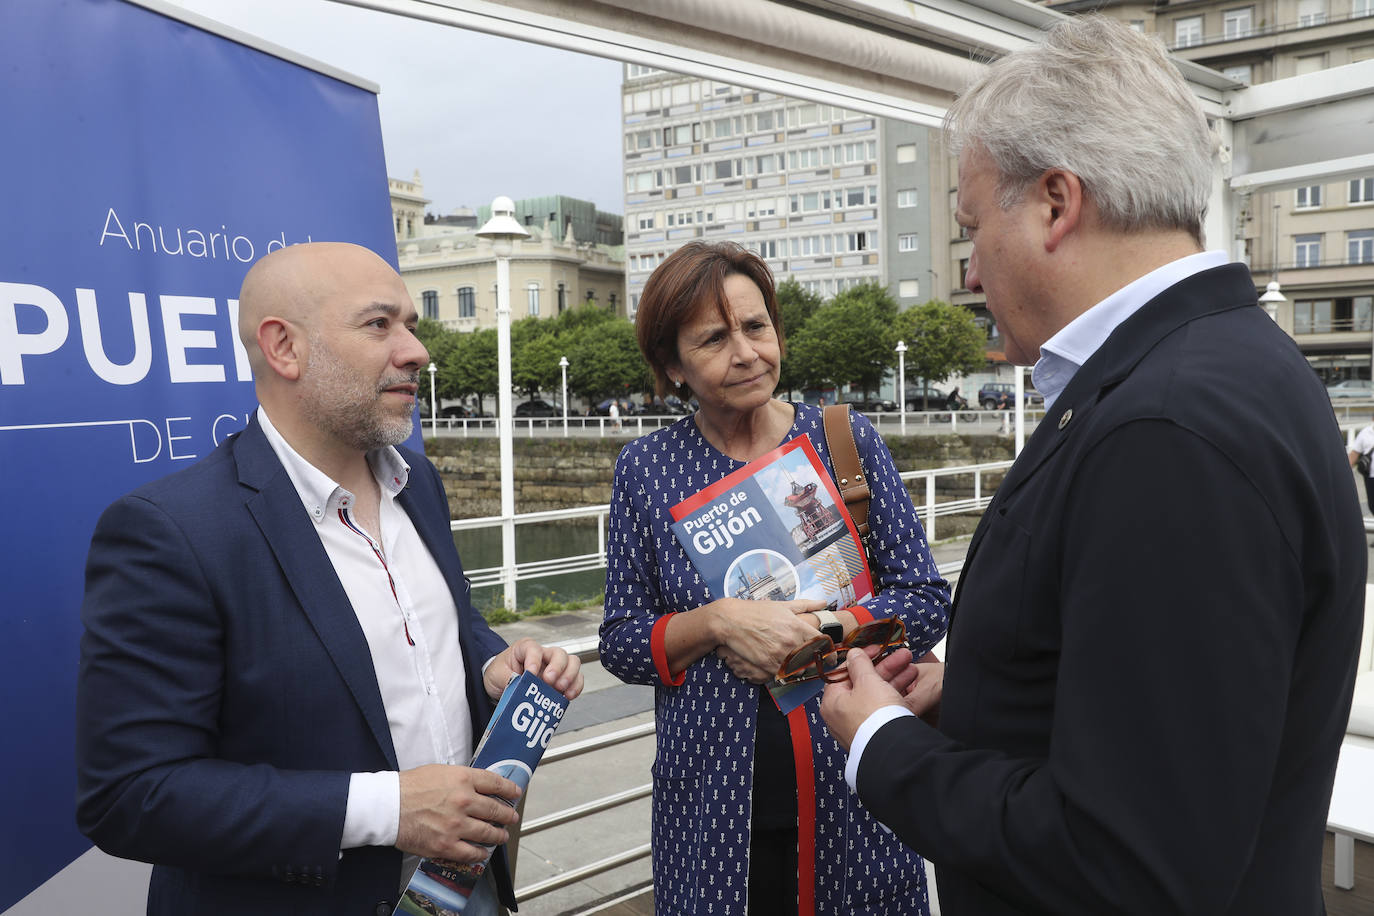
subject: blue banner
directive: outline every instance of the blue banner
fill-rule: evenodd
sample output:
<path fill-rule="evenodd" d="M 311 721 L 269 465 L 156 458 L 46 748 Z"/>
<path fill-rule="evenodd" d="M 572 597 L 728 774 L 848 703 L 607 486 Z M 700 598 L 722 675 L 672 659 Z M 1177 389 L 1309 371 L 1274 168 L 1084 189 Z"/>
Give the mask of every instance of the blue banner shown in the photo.
<path fill-rule="evenodd" d="M 73 717 L 84 557 L 98 513 L 120 494 L 200 459 L 244 423 L 255 405 L 247 357 L 236 336 L 236 295 L 251 263 L 278 247 L 311 240 L 347 240 L 370 247 L 395 264 L 395 247 L 376 99 L 374 93 L 123 0 L 7 0 L 0 14 L 0 54 L 7 85 L 0 99 L 0 354 L 0 485 L 7 514 L 0 670 L 6 762 L 0 785 L 0 911 L 5 910 L 90 846 L 74 827 Z"/>

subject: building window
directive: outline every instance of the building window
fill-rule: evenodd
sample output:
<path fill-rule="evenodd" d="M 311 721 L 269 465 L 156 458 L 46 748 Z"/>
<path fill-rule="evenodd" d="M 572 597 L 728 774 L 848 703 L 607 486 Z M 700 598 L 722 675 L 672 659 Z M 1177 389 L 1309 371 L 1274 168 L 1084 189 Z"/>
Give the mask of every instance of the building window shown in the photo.
<path fill-rule="evenodd" d="M 474 289 L 471 287 L 461 287 L 457 291 L 459 310 L 459 318 L 475 318 L 475 300 Z"/>
<path fill-rule="evenodd" d="M 1252 33 L 1253 13 L 1252 6 L 1223 12 L 1223 35 L 1226 40 L 1238 39 L 1247 37 Z"/>
<path fill-rule="evenodd" d="M 916 298 L 920 296 L 919 285 L 919 281 L 915 279 L 905 279 L 899 281 L 898 296 L 904 299 Z"/>
<path fill-rule="evenodd" d="M 1316 185 L 1297 188 L 1295 192 L 1295 206 L 1299 209 L 1310 209 L 1320 207 L 1322 202 L 1322 185 Z"/>
<path fill-rule="evenodd" d="M 638 226 L 639 230 L 650 230 L 655 228 L 655 214 L 651 213 L 647 214 L 641 214 L 638 218 Z"/>
<path fill-rule="evenodd" d="M 914 163 L 917 161 L 917 152 L 915 144 L 904 144 L 896 146 L 896 161 L 899 164 Z"/>
<path fill-rule="evenodd" d="M 1304 75 L 1321 71 L 1327 67 L 1327 57 L 1325 53 L 1319 53 L 1310 55 L 1298 56 L 1295 62 L 1295 75 Z"/>
<path fill-rule="evenodd" d="M 1372 319 L 1374 319 L 1374 297 L 1368 296 L 1357 296 L 1352 299 L 1351 317 L 1352 325 L 1352 330 L 1370 332 L 1372 325 Z"/>
<path fill-rule="evenodd" d="M 566 291 L 564 283 L 559 283 L 557 287 L 557 309 L 560 314 L 566 309 Z"/>
<path fill-rule="evenodd" d="M 1349 203 L 1353 204 L 1374 202 L 1374 177 L 1367 177 L 1349 181 Z"/>
<path fill-rule="evenodd" d="M 1250 64 L 1226 67 L 1222 71 L 1223 75 L 1228 78 L 1249 85 L 1252 81 L 1252 68 Z"/>
<path fill-rule="evenodd" d="M 896 206 L 899 208 L 910 208 L 918 206 L 918 189 L 902 189 L 897 192 L 896 199 Z"/>
<path fill-rule="evenodd" d="M 1351 18 L 1359 18 L 1374 15 L 1374 0 L 1353 0 L 1351 14 Z"/>
<path fill-rule="evenodd" d="M 1347 232 L 1347 261 L 1351 264 L 1369 264 L 1374 263 L 1374 229 L 1366 229 Z"/>
<path fill-rule="evenodd" d="M 530 282 L 527 287 L 527 295 L 528 315 L 537 317 L 540 313 L 540 288 L 538 282 Z"/>
<path fill-rule="evenodd" d="M 1184 48 L 1202 43 L 1202 28 L 1203 20 L 1201 16 L 1176 19 L 1174 23 L 1174 43 L 1176 48 Z"/>
<path fill-rule="evenodd" d="M 1329 333 L 1332 329 L 1332 300 L 1317 300 L 1307 301 L 1299 300 L 1294 303 L 1294 334 Z"/>
<path fill-rule="evenodd" d="M 901 252 L 914 252 L 919 250 L 919 236 L 915 233 L 909 233 L 907 234 L 899 234 L 898 239 L 898 250 Z"/>
<path fill-rule="evenodd" d="M 848 233 L 842 237 L 844 241 L 844 251 L 853 252 L 872 250 L 874 241 L 874 233 L 870 231 L 864 232 Z"/>
<path fill-rule="evenodd" d="M 1300 27 L 1320 25 L 1326 22 L 1326 0 L 1298 0 L 1298 23 Z"/>
<path fill-rule="evenodd" d="M 756 252 L 761 258 L 768 259 L 775 259 L 778 257 L 776 240 L 769 240 L 767 241 L 756 241 L 754 245 Z"/>
<path fill-rule="evenodd" d="M 1309 234 L 1294 236 L 1294 266 L 1300 268 L 1319 266 L 1321 258 L 1321 242 L 1322 236 L 1318 234 Z"/>
<path fill-rule="evenodd" d="M 426 290 L 422 292 L 422 317 L 433 320 L 438 318 L 438 292 L 434 290 Z"/>

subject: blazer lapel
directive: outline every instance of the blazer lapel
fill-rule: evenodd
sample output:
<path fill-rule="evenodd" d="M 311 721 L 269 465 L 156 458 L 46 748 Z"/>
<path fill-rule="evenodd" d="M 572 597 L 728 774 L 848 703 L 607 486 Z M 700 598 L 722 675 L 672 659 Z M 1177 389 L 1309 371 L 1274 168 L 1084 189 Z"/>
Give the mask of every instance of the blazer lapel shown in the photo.
<path fill-rule="evenodd" d="M 296 598 L 342 676 L 392 769 L 398 766 L 387 717 L 366 639 L 355 613 L 294 486 L 254 417 L 239 436 L 234 452 L 240 483 L 251 491 L 244 501 L 282 568 Z"/>

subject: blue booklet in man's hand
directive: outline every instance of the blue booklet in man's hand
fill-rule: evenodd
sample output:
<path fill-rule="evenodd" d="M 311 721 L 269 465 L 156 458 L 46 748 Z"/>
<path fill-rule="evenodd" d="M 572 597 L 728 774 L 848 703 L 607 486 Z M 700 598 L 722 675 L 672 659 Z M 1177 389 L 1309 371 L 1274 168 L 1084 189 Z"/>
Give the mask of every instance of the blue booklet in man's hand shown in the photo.
<path fill-rule="evenodd" d="M 478 745 L 471 766 L 492 771 L 516 783 L 524 792 L 570 701 L 536 675 L 524 672 L 508 684 Z M 417 916 L 431 916 L 444 912 L 464 913 L 468 916 L 495 916 L 495 902 L 491 894 L 473 894 L 478 882 L 483 879 L 490 858 L 478 864 L 426 858 L 422 859 L 399 902 L 396 911 Z"/>

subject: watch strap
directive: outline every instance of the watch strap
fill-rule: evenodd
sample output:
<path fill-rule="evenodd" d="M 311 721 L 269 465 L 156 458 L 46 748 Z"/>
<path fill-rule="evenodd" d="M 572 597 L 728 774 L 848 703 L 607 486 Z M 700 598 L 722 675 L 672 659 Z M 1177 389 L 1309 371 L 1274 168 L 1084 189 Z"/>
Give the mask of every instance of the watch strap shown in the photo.
<path fill-rule="evenodd" d="M 843 626 L 836 614 L 829 610 L 812 611 L 817 618 L 820 632 L 831 639 L 837 646 L 843 639 Z"/>

